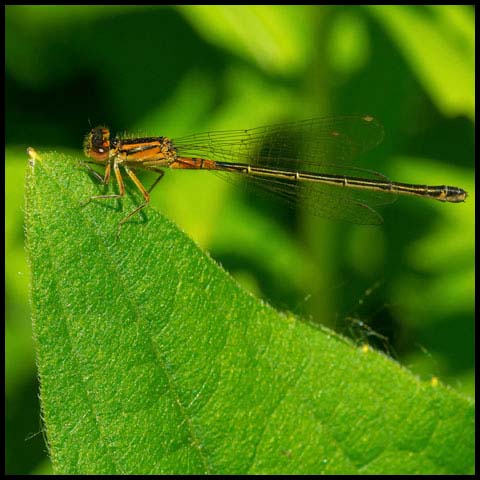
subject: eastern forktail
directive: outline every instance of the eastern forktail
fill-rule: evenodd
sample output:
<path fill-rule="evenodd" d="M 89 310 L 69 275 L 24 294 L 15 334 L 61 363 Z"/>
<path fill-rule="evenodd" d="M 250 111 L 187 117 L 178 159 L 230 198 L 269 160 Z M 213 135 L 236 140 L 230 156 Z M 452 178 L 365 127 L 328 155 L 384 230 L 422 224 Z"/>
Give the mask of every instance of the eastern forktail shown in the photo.
<path fill-rule="evenodd" d="M 468 193 L 459 187 L 419 185 L 389 181 L 383 174 L 355 166 L 352 161 L 359 155 L 368 151 L 380 143 L 383 138 L 383 128 L 376 118 L 370 115 L 326 117 L 242 130 L 219 131 L 195 134 L 175 139 L 164 137 L 127 138 L 111 137 L 107 127 L 94 127 L 85 138 L 84 151 L 91 163 L 105 165 L 104 178 L 88 167 L 105 184 L 109 183 L 112 167 L 119 187 L 119 194 L 94 195 L 88 200 L 104 198 L 120 198 L 126 193 L 120 167 L 124 169 L 143 195 L 144 202 L 122 220 L 120 226 L 150 202 L 150 193 L 164 175 L 162 168 L 211 170 L 224 173 L 241 175 L 265 190 L 279 195 L 292 203 L 300 197 L 307 209 L 315 215 L 362 224 L 381 224 L 383 219 L 374 206 L 391 202 L 399 195 L 410 195 L 454 203 L 464 202 Z M 139 169 L 157 172 L 159 176 L 147 191 L 134 172 Z"/>

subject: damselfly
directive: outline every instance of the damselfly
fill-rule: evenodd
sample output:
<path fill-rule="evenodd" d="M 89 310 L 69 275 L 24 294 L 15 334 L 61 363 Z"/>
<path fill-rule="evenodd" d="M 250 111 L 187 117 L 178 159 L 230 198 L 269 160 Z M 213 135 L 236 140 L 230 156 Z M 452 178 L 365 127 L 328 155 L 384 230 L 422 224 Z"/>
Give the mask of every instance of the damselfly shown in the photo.
<path fill-rule="evenodd" d="M 467 192 L 461 188 L 450 186 L 432 186 L 393 182 L 380 173 L 355 166 L 354 159 L 377 145 L 383 139 L 383 128 L 376 118 L 370 115 L 353 115 L 347 116 L 326 117 L 249 129 L 200 133 L 174 139 L 162 136 L 157 137 L 129 138 L 111 137 L 107 127 L 95 127 L 87 134 L 84 144 L 84 150 L 91 163 L 105 165 L 104 177 L 90 169 L 105 184 L 109 184 L 112 168 L 118 184 L 119 194 L 94 195 L 88 200 L 123 197 L 125 190 L 121 169 L 122 167 L 143 195 L 144 201 L 121 221 L 120 226 L 150 202 L 150 194 L 164 174 L 163 168 L 209 170 L 232 175 L 243 176 L 259 187 L 282 197 L 293 204 L 300 198 L 308 210 L 315 215 L 362 224 L 380 224 L 383 220 L 375 206 L 392 202 L 398 194 L 429 198 L 445 202 L 457 203 L 466 201 Z M 159 176 L 147 191 L 135 173 L 136 168 L 157 172 Z"/>

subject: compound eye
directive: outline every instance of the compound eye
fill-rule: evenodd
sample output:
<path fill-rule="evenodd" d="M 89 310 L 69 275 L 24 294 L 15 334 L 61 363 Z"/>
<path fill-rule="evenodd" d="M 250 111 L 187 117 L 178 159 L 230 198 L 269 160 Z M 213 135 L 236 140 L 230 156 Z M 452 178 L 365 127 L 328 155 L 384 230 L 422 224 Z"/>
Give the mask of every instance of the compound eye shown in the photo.
<path fill-rule="evenodd" d="M 110 133 L 108 129 L 104 127 L 96 127 L 88 134 L 85 140 L 84 150 L 87 157 L 89 157 L 97 161 L 103 161 L 109 158 L 110 143 Z"/>

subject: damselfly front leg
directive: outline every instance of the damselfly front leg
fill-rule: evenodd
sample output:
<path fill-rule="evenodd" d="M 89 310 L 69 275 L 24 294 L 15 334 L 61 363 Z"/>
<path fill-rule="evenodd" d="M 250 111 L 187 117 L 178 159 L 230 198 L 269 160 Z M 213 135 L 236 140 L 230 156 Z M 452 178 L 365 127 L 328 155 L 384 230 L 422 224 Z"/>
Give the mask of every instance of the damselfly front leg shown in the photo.
<path fill-rule="evenodd" d="M 87 163 L 83 162 L 81 162 L 80 166 L 86 168 L 90 174 L 94 176 L 99 183 L 105 184 L 105 182 L 104 178 Z"/>
<path fill-rule="evenodd" d="M 124 196 L 125 190 L 122 177 L 117 163 L 114 161 L 114 170 L 118 185 L 119 185 L 119 194 L 114 194 L 98 195 L 92 196 L 86 201 L 80 205 L 84 206 L 91 202 L 92 200 L 97 199 L 120 198 Z M 84 166 L 104 185 L 108 185 L 110 180 L 111 167 L 109 162 L 105 169 L 105 174 L 103 178 L 93 169 L 87 164 Z"/>

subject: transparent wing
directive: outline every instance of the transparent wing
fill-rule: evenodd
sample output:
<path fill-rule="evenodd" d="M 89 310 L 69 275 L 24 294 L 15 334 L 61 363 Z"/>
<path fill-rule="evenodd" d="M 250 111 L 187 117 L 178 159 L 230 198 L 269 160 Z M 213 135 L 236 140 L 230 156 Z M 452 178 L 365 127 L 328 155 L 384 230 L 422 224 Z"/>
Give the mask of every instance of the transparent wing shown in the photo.
<path fill-rule="evenodd" d="M 315 216 L 358 224 L 371 225 L 379 225 L 383 223 L 383 219 L 380 213 L 376 210 L 378 206 L 394 202 L 398 196 L 393 192 L 389 192 L 353 189 L 335 185 L 295 181 L 223 172 L 214 172 L 218 176 L 235 185 L 279 198 L 285 207 L 295 209 L 297 206 Z"/>
<path fill-rule="evenodd" d="M 370 115 L 325 117 L 243 130 L 217 131 L 191 135 L 173 140 L 173 144 L 180 156 L 205 158 L 222 162 L 245 163 L 254 166 L 273 167 L 294 170 L 307 169 L 312 172 L 332 174 L 365 176 L 383 179 L 385 178 L 375 172 L 358 167 L 353 162 L 356 157 L 375 147 L 384 137 L 383 127 L 376 118 Z"/>
<path fill-rule="evenodd" d="M 382 141 L 384 133 L 382 126 L 376 118 L 370 115 L 351 115 L 319 118 L 242 130 L 208 132 L 179 138 L 172 141 L 179 156 L 204 158 L 219 162 L 242 163 L 254 166 L 285 170 L 351 176 L 388 182 L 386 177 L 377 172 L 357 166 L 355 162 L 358 156 L 372 149 Z M 293 207 L 299 204 L 313 215 L 360 224 L 382 224 L 383 218 L 376 210 L 375 206 L 393 202 L 396 198 L 396 193 L 349 188 L 339 185 L 261 177 L 250 174 L 214 172 L 219 176 L 236 184 L 241 178 L 246 185 L 283 199 L 286 206 Z"/>

